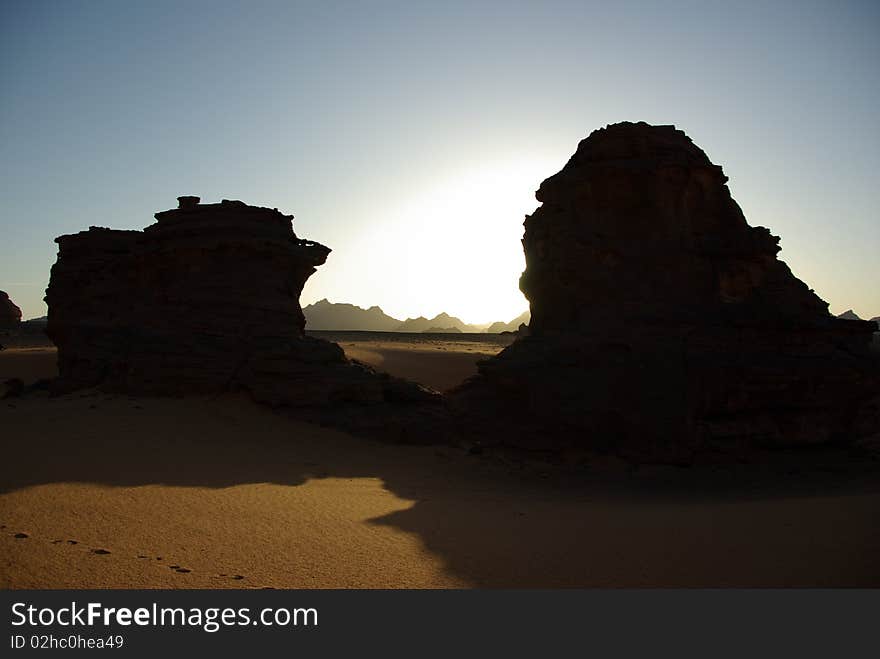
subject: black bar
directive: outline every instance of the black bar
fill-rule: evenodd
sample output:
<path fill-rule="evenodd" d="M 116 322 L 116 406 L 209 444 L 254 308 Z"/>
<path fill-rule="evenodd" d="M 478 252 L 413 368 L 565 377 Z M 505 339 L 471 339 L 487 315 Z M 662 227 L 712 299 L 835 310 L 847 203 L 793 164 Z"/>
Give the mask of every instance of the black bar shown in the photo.
<path fill-rule="evenodd" d="M 167 590 L 1 591 L 7 635 L 0 655 L 13 656 L 40 651 L 32 646 L 74 644 L 88 652 L 88 639 L 123 638 L 123 645 L 112 650 L 130 656 L 156 656 L 157 652 L 203 656 L 205 652 L 256 652 L 258 657 L 276 650 L 288 656 L 310 653 L 310 657 L 369 651 L 369 656 L 523 656 L 550 657 L 665 656 L 761 656 L 790 657 L 799 655 L 835 657 L 875 656 L 880 590 L 651 590 L 463 591 L 173 591 Z M 218 623 L 221 609 L 246 609 L 250 617 L 259 617 L 263 609 L 272 608 L 266 619 L 271 623 L 277 609 L 313 609 L 315 615 L 298 613 L 298 624 L 240 624 L 244 618 L 214 631 L 209 618 Z M 152 612 L 167 608 L 183 608 L 191 625 L 167 620 L 165 625 L 120 625 L 112 611 L 105 626 L 104 611 L 122 608 Z M 95 623 L 70 626 L 19 624 L 28 614 L 28 607 L 53 609 L 42 614 L 46 622 L 61 609 L 64 622 L 73 603 L 80 611 L 90 603 L 100 603 Z"/>

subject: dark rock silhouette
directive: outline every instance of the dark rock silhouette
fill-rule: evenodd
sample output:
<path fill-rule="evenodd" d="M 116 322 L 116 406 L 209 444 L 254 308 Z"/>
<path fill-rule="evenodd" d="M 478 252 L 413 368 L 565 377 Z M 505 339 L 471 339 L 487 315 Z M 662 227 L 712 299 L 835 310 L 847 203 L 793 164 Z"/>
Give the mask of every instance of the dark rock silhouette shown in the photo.
<path fill-rule="evenodd" d="M 6 292 L 0 290 L 0 329 L 12 329 L 18 327 L 22 317 L 22 313 L 19 307 L 13 303 Z"/>
<path fill-rule="evenodd" d="M 59 252 L 46 295 L 49 311 L 46 331 L 58 348 L 59 377 L 52 388 L 57 393 L 87 387 L 136 393 L 175 394 L 245 389 L 258 401 L 284 406 L 319 409 L 334 405 L 333 421 L 346 425 L 364 412 L 346 413 L 346 405 L 397 403 L 439 405 L 439 396 L 417 385 L 382 374 L 346 359 L 339 345 L 304 335 L 305 320 L 298 300 L 306 279 L 325 261 L 331 249 L 295 236 L 291 217 L 272 209 L 249 206 L 237 200 L 201 205 L 198 197 L 179 197 L 180 208 L 155 214 L 157 222 L 142 231 L 123 231 L 92 227 L 86 232 L 58 237 Z"/>
<path fill-rule="evenodd" d="M 727 178 L 685 134 L 673 126 L 621 123 L 591 133 L 560 172 L 544 181 L 535 195 L 542 204 L 525 222 L 524 248 L 527 264 L 519 285 L 531 304 L 529 334 L 481 365 L 479 374 L 452 394 L 457 408 L 487 434 L 527 446 L 580 446 L 609 450 L 648 460 L 691 460 L 696 453 L 764 445 L 801 445 L 850 440 L 876 431 L 880 369 L 868 350 L 874 323 L 832 318 L 826 305 L 776 257 L 779 239 L 766 228 L 749 226 L 726 185 Z"/>
<path fill-rule="evenodd" d="M 777 258 L 778 240 L 766 228 L 749 226 L 726 186 L 726 176 L 683 133 L 670 126 L 623 123 L 592 133 L 560 172 L 543 182 L 536 195 L 543 205 L 525 221 L 526 268 L 519 285 L 531 304 L 530 325 L 519 324 L 517 341 L 494 358 L 481 362 L 479 374 L 443 400 L 438 394 L 346 359 L 339 345 L 307 336 L 299 299 L 304 283 L 327 258 L 330 249 L 294 235 L 290 216 L 234 201 L 200 205 L 198 197 L 179 197 L 180 208 L 156 214 L 156 223 L 139 232 L 98 228 L 58 238 L 59 252 L 46 297 L 49 309 L 46 332 L 58 347 L 59 378 L 52 384 L 55 393 L 89 387 L 161 395 L 244 389 L 260 402 L 296 409 L 300 417 L 402 441 L 442 441 L 451 438 L 450 405 L 460 434 L 478 436 L 482 447 L 497 441 L 543 449 L 574 447 L 612 451 L 642 460 L 683 461 L 712 450 L 745 450 L 754 446 L 797 446 L 858 439 L 877 433 L 880 412 L 880 365 L 869 347 L 875 322 L 832 318 L 826 305 Z M 409 319 L 397 331 L 459 328 L 464 323 L 444 313 L 432 319 Z"/>

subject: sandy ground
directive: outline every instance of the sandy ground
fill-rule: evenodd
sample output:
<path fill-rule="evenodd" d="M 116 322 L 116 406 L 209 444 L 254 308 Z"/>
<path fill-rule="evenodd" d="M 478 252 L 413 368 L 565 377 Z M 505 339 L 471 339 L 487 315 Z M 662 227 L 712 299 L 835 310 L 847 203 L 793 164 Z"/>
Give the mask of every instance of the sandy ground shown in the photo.
<path fill-rule="evenodd" d="M 477 373 L 477 362 L 497 353 L 512 341 L 513 337 L 495 336 L 475 340 L 457 339 L 453 334 L 451 339 L 424 338 L 419 335 L 396 334 L 383 337 L 381 333 L 338 333 L 323 332 L 315 334 L 338 341 L 348 357 L 365 363 L 377 369 L 404 378 L 417 381 L 438 391 L 447 391 Z M 8 378 L 17 377 L 29 384 L 41 379 L 54 377 L 56 373 L 56 352 L 45 339 L 11 342 L 6 340 L 13 345 L 0 353 L 0 384 Z"/>
<path fill-rule="evenodd" d="M 513 336 L 456 334 L 445 335 L 366 332 L 313 332 L 317 336 L 339 343 L 349 358 L 367 363 L 375 368 L 399 377 L 417 381 L 438 391 L 447 391 L 477 373 L 477 363 L 496 354 L 514 340 Z"/>
<path fill-rule="evenodd" d="M 90 392 L 55 398 L 39 392 L 20 399 L 0 401 L 0 588 L 154 587 L 217 588 L 692 586 L 880 586 L 880 489 L 875 480 L 821 478 L 791 470 L 756 477 L 749 472 L 689 473 L 695 470 L 645 467 L 635 472 L 611 463 L 593 476 L 562 477 L 538 463 L 519 463 L 502 456 L 473 456 L 453 448 L 392 446 L 301 423 L 236 396 L 177 399 L 141 399 Z M 0 352 L 0 377 L 18 376 L 30 381 L 50 373 L 55 355 L 45 350 Z M 409 366 L 421 363 L 422 380 L 449 378 L 458 366 L 433 372 L 436 361 L 414 353 Z M 372 351 L 384 358 L 405 348 L 351 345 L 346 349 Z"/>
<path fill-rule="evenodd" d="M 57 374 L 56 355 L 56 349 L 42 346 L 40 347 L 8 348 L 0 352 L 0 383 L 12 378 L 20 378 L 27 384 L 31 384 L 41 379 L 52 378 Z"/>
<path fill-rule="evenodd" d="M 494 354 L 499 351 L 485 352 L 470 348 L 458 351 L 445 347 L 428 347 L 418 344 L 390 345 L 383 343 L 343 343 L 342 346 L 348 358 L 364 362 L 377 369 L 407 379 L 417 381 L 438 391 L 447 391 L 477 373 L 477 362 Z"/>

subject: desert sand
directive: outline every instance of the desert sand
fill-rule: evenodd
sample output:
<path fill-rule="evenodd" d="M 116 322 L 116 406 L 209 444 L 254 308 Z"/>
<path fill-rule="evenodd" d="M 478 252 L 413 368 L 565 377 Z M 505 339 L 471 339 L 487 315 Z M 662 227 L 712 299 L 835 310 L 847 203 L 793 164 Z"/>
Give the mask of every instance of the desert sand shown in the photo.
<path fill-rule="evenodd" d="M 22 398 L 0 401 L 0 431 L 4 458 L 0 467 L 0 588 L 359 588 L 711 586 L 880 586 L 880 489 L 874 476 L 839 475 L 831 461 L 821 470 L 782 466 L 682 469 L 670 467 L 631 468 L 615 461 L 591 463 L 574 471 L 498 453 L 472 454 L 452 447 L 393 446 L 304 423 L 233 394 L 212 398 L 138 398 L 87 391 L 54 398 L 39 390 Z M 443 390 L 470 374 L 476 361 L 497 348 L 473 346 L 454 337 L 434 342 L 388 337 L 342 341 L 347 354 Z M 29 383 L 54 373 L 54 349 L 34 346 L 0 351 L 0 380 L 17 375 Z"/>
<path fill-rule="evenodd" d="M 513 335 L 481 334 L 451 334 L 447 335 L 377 332 L 324 332 L 312 332 L 315 336 L 336 342 L 343 348 L 348 358 L 363 362 L 377 369 L 399 377 L 415 381 L 441 392 L 445 392 L 477 373 L 477 362 L 498 353 L 515 339 Z"/>
<path fill-rule="evenodd" d="M 56 357 L 56 350 L 51 347 L 40 346 L 7 348 L 0 353 L 0 383 L 13 377 L 22 379 L 26 384 L 32 384 L 38 380 L 52 378 L 57 374 Z"/>

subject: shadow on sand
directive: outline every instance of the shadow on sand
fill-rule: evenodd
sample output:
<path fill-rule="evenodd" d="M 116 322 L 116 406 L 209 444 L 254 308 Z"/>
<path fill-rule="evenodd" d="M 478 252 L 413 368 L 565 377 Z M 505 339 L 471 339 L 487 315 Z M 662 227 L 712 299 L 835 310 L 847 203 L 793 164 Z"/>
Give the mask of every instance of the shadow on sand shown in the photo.
<path fill-rule="evenodd" d="M 0 408 L 0 420 L 12 432 L 4 432 L 0 490 L 5 493 L 36 485 L 77 482 L 116 486 L 163 485 L 216 488 L 268 482 L 293 487 L 315 478 L 380 478 L 388 491 L 414 503 L 409 508 L 369 520 L 416 535 L 458 577 L 481 587 L 880 585 L 880 570 L 874 553 L 880 543 L 880 525 L 873 514 L 880 489 L 876 465 L 837 451 L 779 455 L 768 464 L 700 468 L 644 467 L 636 469 L 614 462 L 568 469 L 500 454 L 472 455 L 453 448 L 393 446 L 298 422 L 235 397 L 212 400 L 137 399 L 91 392 L 52 400 L 39 393 Z"/>

